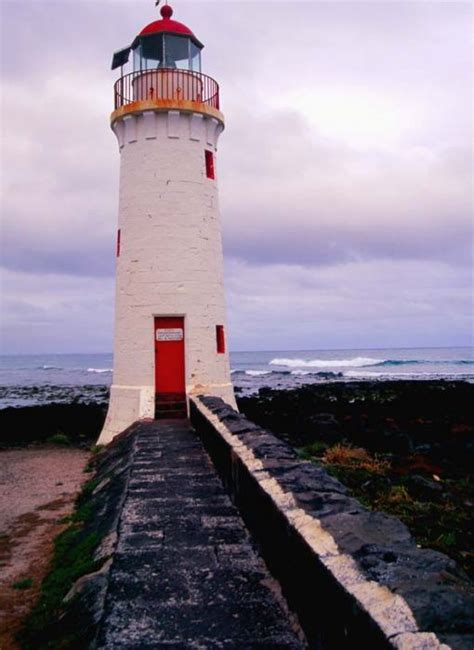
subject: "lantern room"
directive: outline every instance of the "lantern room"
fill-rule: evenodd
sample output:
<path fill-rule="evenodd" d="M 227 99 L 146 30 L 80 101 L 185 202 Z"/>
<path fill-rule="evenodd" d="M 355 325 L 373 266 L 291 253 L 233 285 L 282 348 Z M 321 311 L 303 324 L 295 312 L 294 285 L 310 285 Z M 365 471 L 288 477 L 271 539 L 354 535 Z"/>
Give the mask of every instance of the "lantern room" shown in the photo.
<path fill-rule="evenodd" d="M 167 4 L 161 8 L 161 19 L 150 23 L 136 36 L 131 45 L 114 53 L 112 63 L 112 69 L 120 68 L 120 76 L 115 85 L 115 109 L 120 111 L 112 115 L 112 121 L 125 113 L 143 109 L 143 102 L 147 102 L 147 110 L 167 110 L 171 108 L 191 110 L 210 115 L 223 122 L 223 117 L 219 110 L 219 88 L 215 80 L 201 73 L 201 51 L 204 47 L 191 30 L 184 24 L 172 19 L 173 9 Z M 129 63 L 132 56 L 133 68 L 132 72 L 124 73 L 124 66 Z"/>
<path fill-rule="evenodd" d="M 161 10 L 162 19 L 151 23 L 143 29 L 130 46 L 115 53 L 113 57 L 112 68 L 123 67 L 129 60 L 130 54 L 133 53 L 133 71 L 136 72 L 161 69 L 175 69 L 201 73 L 201 51 L 204 46 L 187 26 L 172 19 L 173 9 L 168 5 L 164 5 Z"/>

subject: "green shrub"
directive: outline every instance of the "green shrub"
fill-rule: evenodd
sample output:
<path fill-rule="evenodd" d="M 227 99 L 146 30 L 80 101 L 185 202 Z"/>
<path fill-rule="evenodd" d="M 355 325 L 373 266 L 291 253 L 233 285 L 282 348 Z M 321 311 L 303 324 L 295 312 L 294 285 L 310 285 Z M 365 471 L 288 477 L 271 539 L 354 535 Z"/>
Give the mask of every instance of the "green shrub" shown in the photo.
<path fill-rule="evenodd" d="M 67 435 L 66 435 L 62 433 L 58 433 L 56 434 L 51 436 L 46 439 L 46 442 L 50 444 L 64 446 L 70 446 L 71 442 Z"/>
<path fill-rule="evenodd" d="M 23 578 L 13 583 L 12 586 L 14 589 L 21 590 L 25 590 L 31 588 L 33 585 L 33 580 L 30 578 Z"/>
<path fill-rule="evenodd" d="M 90 449 L 91 453 L 94 455 L 98 454 L 103 448 L 104 450 L 105 445 L 99 444 L 95 444 L 97 445 L 93 445 Z"/>
<path fill-rule="evenodd" d="M 88 532 L 86 526 L 93 514 L 93 508 L 90 497 L 99 481 L 91 480 L 84 485 L 75 502 L 75 511 L 68 519 L 70 524 L 54 541 L 54 553 L 49 574 L 43 579 L 39 599 L 33 610 L 25 620 L 23 628 L 17 636 L 23 650 L 50 650 L 58 648 L 75 647 L 74 634 L 70 638 L 61 627 L 60 619 L 64 611 L 64 598 L 74 584 L 80 577 L 98 570 L 103 563 L 94 559 L 94 553 L 102 537 L 96 532 Z"/>

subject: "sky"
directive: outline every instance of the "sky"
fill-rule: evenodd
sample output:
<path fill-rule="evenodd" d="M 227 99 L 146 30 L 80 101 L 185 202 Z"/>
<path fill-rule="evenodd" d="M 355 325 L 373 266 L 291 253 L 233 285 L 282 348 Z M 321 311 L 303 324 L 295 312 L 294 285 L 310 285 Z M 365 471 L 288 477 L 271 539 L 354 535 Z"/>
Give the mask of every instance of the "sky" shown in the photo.
<path fill-rule="evenodd" d="M 224 244 L 229 343 L 232 350 L 288 350 L 472 345 L 473 317 L 473 124 L 473 4 L 464 2 L 225 1 L 173 0 L 174 18 L 188 25 L 205 45 L 202 71 L 219 81 L 226 129 L 220 139 L 217 166 Z M 116 73 L 110 70 L 111 53 L 129 44 L 144 26 L 158 17 L 153 0 L 0 0 L 2 30 L 1 75 L 2 184 L 1 203 L 1 296 L 3 353 L 107 352 L 112 349 L 114 310 L 114 277 L 119 161 L 116 140 L 109 127 Z"/>

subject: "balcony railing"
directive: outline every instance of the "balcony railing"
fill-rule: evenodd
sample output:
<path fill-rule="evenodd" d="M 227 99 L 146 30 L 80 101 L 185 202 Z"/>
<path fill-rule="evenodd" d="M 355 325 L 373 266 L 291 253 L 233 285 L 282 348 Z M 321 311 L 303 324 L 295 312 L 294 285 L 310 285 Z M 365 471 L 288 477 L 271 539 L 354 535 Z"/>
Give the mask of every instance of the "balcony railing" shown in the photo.
<path fill-rule="evenodd" d="M 180 101 L 187 101 L 206 104 L 208 106 L 219 110 L 219 86 L 215 80 L 201 73 L 186 70 L 163 68 L 158 69 L 138 71 L 126 75 L 117 80 L 114 87 L 115 103 L 115 109 L 135 102 L 151 100 Z"/>

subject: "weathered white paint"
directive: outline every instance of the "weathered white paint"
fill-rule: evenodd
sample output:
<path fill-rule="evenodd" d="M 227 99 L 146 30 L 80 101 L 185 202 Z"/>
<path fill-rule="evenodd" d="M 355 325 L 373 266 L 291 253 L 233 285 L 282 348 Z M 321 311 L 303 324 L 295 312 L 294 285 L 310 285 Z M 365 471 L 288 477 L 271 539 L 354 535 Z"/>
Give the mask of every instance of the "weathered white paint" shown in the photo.
<path fill-rule="evenodd" d="M 136 420 L 154 417 L 155 372 L 154 363 L 154 316 L 185 316 L 185 335 L 186 390 L 188 395 L 198 392 L 220 396 L 231 405 L 236 406 L 231 382 L 228 354 L 218 354 L 216 346 L 216 325 L 226 325 L 223 277 L 223 263 L 217 182 L 206 177 L 205 149 L 215 152 L 223 126 L 216 118 L 177 111 L 147 111 L 141 114 L 127 115 L 113 124 L 121 154 L 119 213 L 118 227 L 121 231 L 121 253 L 116 265 L 116 309 L 113 383 L 108 414 L 99 442 L 104 445 Z"/>

